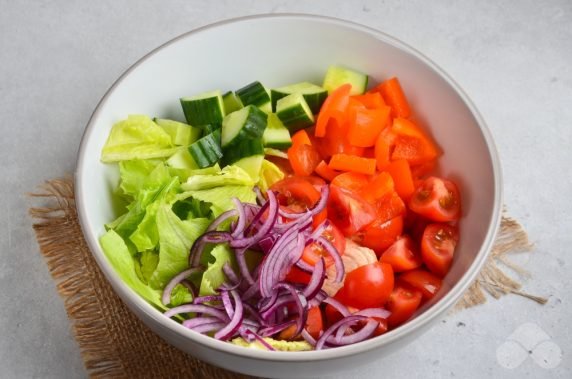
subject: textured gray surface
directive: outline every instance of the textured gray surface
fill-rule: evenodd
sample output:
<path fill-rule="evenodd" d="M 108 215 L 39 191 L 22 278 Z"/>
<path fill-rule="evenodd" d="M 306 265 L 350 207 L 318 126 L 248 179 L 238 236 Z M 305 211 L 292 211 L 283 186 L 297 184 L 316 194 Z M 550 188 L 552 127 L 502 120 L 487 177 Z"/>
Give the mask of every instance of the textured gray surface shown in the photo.
<path fill-rule="evenodd" d="M 568 196 L 572 186 L 569 165 L 572 160 L 572 7 L 571 1 L 410 1 L 226 1 L 93 1 L 0 1 L 0 178 L 0 378 L 76 378 L 86 376 L 77 346 L 71 336 L 64 308 L 38 251 L 26 212 L 29 202 L 24 195 L 43 181 L 72 171 L 81 134 L 94 107 L 106 90 L 123 71 L 149 50 L 182 33 L 217 20 L 251 14 L 275 12 L 301 12 L 328 15 L 352 20 L 384 31 L 419 49 L 452 75 L 475 102 L 492 130 L 502 159 L 505 184 L 505 202 L 511 214 L 524 224 L 536 246 L 534 255 L 515 257 L 534 277 L 525 283 L 525 290 L 550 297 L 544 308 L 524 299 L 513 296 L 452 315 L 400 352 L 338 377 L 443 377 L 572 378 L 571 287 L 572 206 Z M 504 343 L 514 331 L 512 338 L 533 352 L 520 356 L 520 345 Z M 538 344 L 542 338 L 552 340 Z"/>

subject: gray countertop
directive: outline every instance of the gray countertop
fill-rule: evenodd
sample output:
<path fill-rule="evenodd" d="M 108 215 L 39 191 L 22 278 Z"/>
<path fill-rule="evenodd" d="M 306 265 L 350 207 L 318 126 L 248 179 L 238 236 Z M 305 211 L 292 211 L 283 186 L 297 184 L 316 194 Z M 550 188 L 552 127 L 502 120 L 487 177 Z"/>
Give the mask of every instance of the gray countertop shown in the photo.
<path fill-rule="evenodd" d="M 441 377 L 572 378 L 571 291 L 572 203 L 570 199 L 572 180 L 569 169 L 572 157 L 572 1 L 534 1 L 314 1 L 109 1 L 0 1 L 0 223 L 0 378 L 74 378 L 86 376 L 63 306 L 36 245 L 27 211 L 30 203 L 25 194 L 47 179 L 73 172 L 80 137 L 96 103 L 116 78 L 146 52 L 179 34 L 214 21 L 250 14 L 277 12 L 302 12 L 340 17 L 382 30 L 419 49 L 453 76 L 475 102 L 490 127 L 500 153 L 503 167 L 505 203 L 510 214 L 522 222 L 536 246 L 532 254 L 513 257 L 532 275 L 524 284 L 525 291 L 550 297 L 545 307 L 514 295 L 449 316 L 423 336 L 399 352 L 338 377 Z M 511 336 L 522 344 L 518 346 L 506 341 Z"/>

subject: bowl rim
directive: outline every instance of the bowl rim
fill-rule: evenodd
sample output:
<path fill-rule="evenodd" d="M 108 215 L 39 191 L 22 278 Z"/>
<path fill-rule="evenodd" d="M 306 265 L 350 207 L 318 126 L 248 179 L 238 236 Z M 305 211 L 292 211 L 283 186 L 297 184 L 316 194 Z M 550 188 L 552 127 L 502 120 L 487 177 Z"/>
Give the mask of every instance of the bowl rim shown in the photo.
<path fill-rule="evenodd" d="M 140 58 L 119 76 L 99 101 L 89 120 L 83 133 L 78 151 L 74 183 L 77 213 L 81 228 L 87 244 L 99 267 L 122 300 L 129 299 L 131 303 L 156 323 L 167 329 L 208 348 L 240 357 L 266 361 L 287 362 L 305 362 L 329 360 L 355 355 L 381 347 L 412 334 L 439 317 L 457 301 L 477 276 L 489 255 L 500 224 L 502 209 L 502 176 L 499 156 L 491 133 L 479 111 L 459 84 L 434 62 L 419 51 L 398 39 L 374 28 L 350 21 L 334 17 L 302 13 L 274 13 L 272 14 L 258 14 L 222 20 L 205 25 L 184 33 L 162 44 Z M 86 201 L 84 194 L 84 176 L 83 169 L 88 158 L 85 153 L 88 141 L 95 130 L 94 124 L 110 96 L 129 74 L 153 56 L 165 48 L 179 41 L 220 26 L 266 19 L 294 19 L 333 24 L 340 27 L 368 34 L 383 42 L 412 55 L 433 70 L 450 85 L 470 111 L 478 124 L 489 153 L 493 170 L 494 190 L 494 203 L 490 221 L 483 244 L 477 253 L 473 263 L 446 295 L 421 314 L 398 328 L 383 335 L 356 344 L 318 351 L 292 352 L 269 351 L 245 348 L 194 332 L 167 318 L 124 283 L 108 262 L 98 242 L 98 238 L 88 224 Z"/>

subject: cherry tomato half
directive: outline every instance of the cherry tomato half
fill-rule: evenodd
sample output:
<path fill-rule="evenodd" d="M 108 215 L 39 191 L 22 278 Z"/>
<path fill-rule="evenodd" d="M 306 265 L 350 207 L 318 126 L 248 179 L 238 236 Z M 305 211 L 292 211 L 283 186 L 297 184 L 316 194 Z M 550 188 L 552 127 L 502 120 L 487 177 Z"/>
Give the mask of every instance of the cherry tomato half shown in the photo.
<path fill-rule="evenodd" d="M 449 270 L 452 263 L 455 248 L 459 238 L 458 229 L 454 226 L 446 224 L 429 224 L 424 231 L 421 242 L 421 253 L 423 261 L 430 271 L 441 277 L 445 276 Z"/>
<path fill-rule="evenodd" d="M 461 214 L 461 201 L 459 192 L 456 185 L 451 181 L 435 177 L 429 177 L 416 189 L 409 202 L 409 208 L 413 211 L 431 220 L 441 222 L 454 221 L 459 219 Z"/>
<path fill-rule="evenodd" d="M 286 212 L 290 211 L 296 213 L 304 212 L 317 204 L 321 196 L 321 186 L 326 185 L 324 180 L 320 178 L 312 176 L 292 176 L 283 179 L 273 184 L 270 189 L 278 193 L 277 197 L 280 204 Z M 325 209 L 313 218 L 314 224 L 316 226 L 326 219 L 327 213 Z"/>
<path fill-rule="evenodd" d="M 346 236 L 350 237 L 363 228 L 375 220 L 376 216 L 374 207 L 351 192 L 334 185 L 330 185 L 330 193 L 327 208 L 328 219 L 334 223 L 342 232 Z"/>
<path fill-rule="evenodd" d="M 342 288 L 336 296 L 345 304 L 361 309 L 373 307 L 379 307 L 383 306 L 389 297 L 393 289 L 394 283 L 394 275 L 390 264 L 375 262 L 367 265 L 361 266 L 347 274 Z"/>
<path fill-rule="evenodd" d="M 381 221 L 379 218 L 375 220 L 358 233 L 356 239 L 360 244 L 373 250 L 378 257 L 399 238 L 403 230 L 403 216 L 398 216 L 387 221 Z"/>
<path fill-rule="evenodd" d="M 392 244 L 381 256 L 380 261 L 390 264 L 395 272 L 401 272 L 411 270 L 420 267 L 423 262 L 416 246 L 412 239 L 405 234 Z"/>
<path fill-rule="evenodd" d="M 391 313 L 387 320 L 388 325 L 393 328 L 402 324 L 409 319 L 410 319 L 421 303 L 422 297 L 421 291 L 403 282 L 398 280 L 386 304 L 386 309 L 390 311 Z"/>
<path fill-rule="evenodd" d="M 415 269 L 417 270 L 408 271 L 403 273 L 399 276 L 399 280 L 405 282 L 415 288 L 421 291 L 424 301 L 429 300 L 438 292 L 442 285 L 442 280 L 438 277 L 430 272 L 423 269 Z"/>

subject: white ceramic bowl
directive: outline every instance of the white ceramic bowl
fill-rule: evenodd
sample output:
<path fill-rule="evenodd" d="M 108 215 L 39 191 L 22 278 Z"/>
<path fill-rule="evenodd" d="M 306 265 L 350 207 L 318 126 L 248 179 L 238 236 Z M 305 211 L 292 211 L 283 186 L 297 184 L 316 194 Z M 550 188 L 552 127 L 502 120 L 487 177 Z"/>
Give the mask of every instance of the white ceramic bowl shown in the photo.
<path fill-rule="evenodd" d="M 305 15 L 263 15 L 221 22 L 189 32 L 168 42 L 139 60 L 116 81 L 97 106 L 88 124 L 80 146 L 76 175 L 76 191 L 77 207 L 83 232 L 98 264 L 117 293 L 134 313 L 156 333 L 173 345 L 205 361 L 235 371 L 265 377 L 305 377 L 338 372 L 376 359 L 413 340 L 440 318 L 461 296 L 476 276 L 491 248 L 499 223 L 501 211 L 501 178 L 499 161 L 490 133 L 478 112 L 465 94 L 453 80 L 432 62 L 417 51 L 392 37 L 367 27 L 337 19 Z M 223 90 L 236 89 L 254 80 L 259 80 L 271 88 L 304 80 L 320 83 L 327 66 L 333 64 L 342 64 L 369 74 L 378 80 L 392 76 L 398 76 L 417 115 L 427 125 L 444 151 L 440 167 L 442 174 L 454 178 L 461 186 L 464 214 L 460 223 L 461 236 L 453 266 L 438 297 L 424 307 L 415 318 L 404 325 L 381 336 L 354 345 L 321 351 L 303 352 L 272 352 L 238 347 L 194 332 L 165 317 L 124 284 L 109 264 L 97 241 L 104 232 L 104 224 L 115 218 L 112 195 L 118 180 L 118 170 L 112 165 L 102 164 L 99 159 L 101 150 L 112 125 L 129 114 L 138 113 L 184 120 L 178 98 L 217 88 Z"/>

